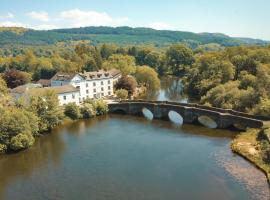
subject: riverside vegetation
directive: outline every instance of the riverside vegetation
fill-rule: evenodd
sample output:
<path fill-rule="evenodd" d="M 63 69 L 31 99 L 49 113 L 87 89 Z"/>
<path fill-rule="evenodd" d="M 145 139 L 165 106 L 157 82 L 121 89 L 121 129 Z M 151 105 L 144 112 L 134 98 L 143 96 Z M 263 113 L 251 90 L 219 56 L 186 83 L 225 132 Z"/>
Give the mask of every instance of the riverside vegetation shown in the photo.
<path fill-rule="evenodd" d="M 57 95 L 52 91 L 45 91 L 44 93 L 31 96 L 29 99 L 20 99 L 16 101 L 9 96 L 8 90 L 3 79 L 0 78 L 0 116 L 1 114 L 0 123 L 0 153 L 3 153 L 25 149 L 33 145 L 35 138 L 50 131 L 68 118 L 75 120 L 81 118 L 89 118 L 94 117 L 97 115 L 102 115 L 107 113 L 108 107 L 106 103 L 101 100 L 91 100 L 87 99 L 80 107 L 74 104 L 68 104 L 62 107 L 59 104 Z"/>

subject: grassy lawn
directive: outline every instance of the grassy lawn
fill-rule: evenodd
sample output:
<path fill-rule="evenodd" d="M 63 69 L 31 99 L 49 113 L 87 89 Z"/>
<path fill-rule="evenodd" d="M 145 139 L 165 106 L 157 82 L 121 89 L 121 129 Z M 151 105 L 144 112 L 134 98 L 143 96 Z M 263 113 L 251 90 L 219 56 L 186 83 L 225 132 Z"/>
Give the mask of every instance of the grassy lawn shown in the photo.
<path fill-rule="evenodd" d="M 266 173 L 269 182 L 270 184 L 270 162 L 269 158 L 270 150 L 270 144 L 266 137 L 267 134 L 270 134 L 270 129 L 260 130 L 262 129 L 249 129 L 245 132 L 243 132 L 236 136 L 231 145 L 232 150 L 250 161 L 263 171 Z"/>

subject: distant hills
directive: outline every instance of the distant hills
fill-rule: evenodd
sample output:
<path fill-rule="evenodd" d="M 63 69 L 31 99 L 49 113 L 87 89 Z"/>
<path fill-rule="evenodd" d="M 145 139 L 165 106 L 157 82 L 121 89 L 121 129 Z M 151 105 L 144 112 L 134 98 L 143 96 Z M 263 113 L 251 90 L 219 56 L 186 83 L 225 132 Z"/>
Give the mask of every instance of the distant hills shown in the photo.
<path fill-rule="evenodd" d="M 84 27 L 80 28 L 58 29 L 45 31 L 41 31 L 30 29 L 12 27 L 10 28 L 0 27 L 0 46 L 13 45 L 47 45 L 54 44 L 58 42 L 63 42 L 85 40 L 90 40 L 93 44 L 106 43 L 115 43 L 120 45 L 151 44 L 158 46 L 165 46 L 172 43 L 181 42 L 186 43 L 192 47 L 197 47 L 198 45 L 213 44 L 218 44 L 221 46 L 254 45 L 265 45 L 270 44 L 270 42 L 258 39 L 246 38 L 237 38 L 218 33 L 196 33 L 180 31 L 157 30 L 149 28 L 115 27 Z"/>

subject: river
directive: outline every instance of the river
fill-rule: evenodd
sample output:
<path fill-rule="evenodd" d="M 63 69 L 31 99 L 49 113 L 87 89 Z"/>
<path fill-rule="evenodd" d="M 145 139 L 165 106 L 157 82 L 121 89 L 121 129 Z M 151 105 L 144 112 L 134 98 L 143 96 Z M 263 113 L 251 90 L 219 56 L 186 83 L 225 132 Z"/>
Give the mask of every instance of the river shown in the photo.
<path fill-rule="evenodd" d="M 56 129 L 50 134 L 38 138 L 34 146 L 27 150 L 14 154 L 0 156 L 0 199 L 7 200 L 71 200 L 76 199 L 89 200 L 165 200 L 194 199 L 203 200 L 216 199 L 223 200 L 270 199 L 269 188 L 264 174 L 248 162 L 230 151 L 230 142 L 236 133 L 228 130 L 215 130 L 193 125 L 185 125 L 178 127 L 170 122 L 156 120 L 150 121 L 142 117 L 137 117 L 117 115 L 110 115 L 88 120 L 82 120 L 61 126 Z M 181 93 L 181 84 L 177 84 L 173 79 L 163 79 L 161 92 L 151 99 L 187 101 Z"/>

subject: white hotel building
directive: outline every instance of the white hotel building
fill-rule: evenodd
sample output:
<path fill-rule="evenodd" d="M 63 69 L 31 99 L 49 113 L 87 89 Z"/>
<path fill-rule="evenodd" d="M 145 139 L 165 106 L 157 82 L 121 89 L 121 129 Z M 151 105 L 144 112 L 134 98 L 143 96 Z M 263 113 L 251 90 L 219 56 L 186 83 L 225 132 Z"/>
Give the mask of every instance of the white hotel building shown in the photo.
<path fill-rule="evenodd" d="M 50 80 L 46 80 L 46 84 L 42 84 L 44 81 L 39 81 L 38 84 L 28 84 L 17 87 L 11 90 L 11 94 L 17 99 L 21 97 L 28 97 L 32 95 L 41 93 L 47 90 L 54 90 L 58 97 L 60 105 L 64 105 L 68 103 L 76 103 L 77 105 L 87 98 L 98 99 L 103 97 L 114 96 L 114 91 L 113 86 L 115 81 L 116 81 L 122 76 L 119 70 L 113 69 L 109 71 L 104 71 L 102 70 L 94 72 L 74 73 L 59 72 L 54 75 Z"/>
<path fill-rule="evenodd" d="M 113 70 L 106 71 L 102 70 L 93 72 L 75 73 L 71 73 L 59 72 L 54 75 L 51 80 L 51 88 L 56 87 L 68 85 L 71 85 L 79 90 L 79 102 L 81 102 L 87 98 L 97 98 L 95 99 L 101 98 L 107 96 L 113 96 L 114 94 L 113 86 L 115 81 L 117 81 L 121 76 L 121 74 L 119 70 L 111 69 Z M 62 96 L 63 100 L 59 98 L 60 102 L 64 100 L 65 96 Z"/>

